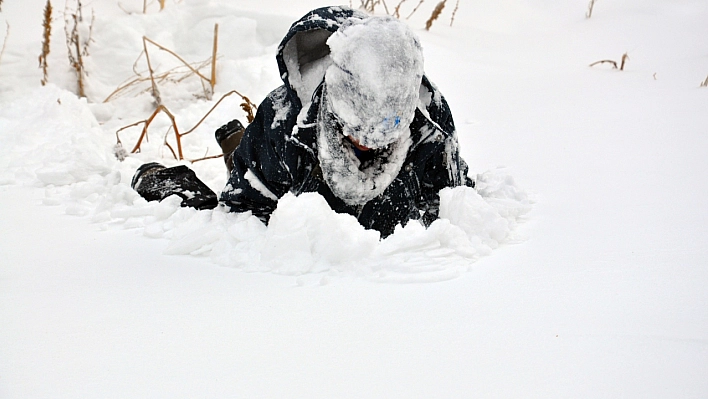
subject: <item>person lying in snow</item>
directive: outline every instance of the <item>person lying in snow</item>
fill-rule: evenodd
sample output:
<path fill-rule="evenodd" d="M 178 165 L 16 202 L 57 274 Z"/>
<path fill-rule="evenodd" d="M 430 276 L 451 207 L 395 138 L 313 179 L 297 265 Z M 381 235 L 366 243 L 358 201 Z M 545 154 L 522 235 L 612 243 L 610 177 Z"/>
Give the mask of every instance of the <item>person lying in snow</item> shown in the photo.
<path fill-rule="evenodd" d="M 219 201 L 236 213 L 250 211 L 266 223 L 277 205 L 278 199 L 287 193 L 317 192 L 323 196 L 334 211 L 354 215 L 365 228 L 378 230 L 384 237 L 391 234 L 397 225 L 417 219 L 427 226 L 439 216 L 439 189 L 464 185 L 474 187 L 474 182 L 467 177 L 467 165 L 460 157 L 453 119 L 445 99 L 424 74 L 422 49 L 418 39 L 405 24 L 392 17 L 375 17 L 344 7 L 327 7 L 314 10 L 292 25 L 279 47 L 277 61 L 284 84 L 270 93 L 259 107 L 254 120 L 245 130 L 237 119 L 216 130 L 216 138 L 223 151 L 230 178 L 219 198 L 185 166 L 170 168 L 154 163 L 141 166 L 133 177 L 132 187 L 148 200 L 159 200 L 175 193 L 183 198 L 183 206 L 214 208 Z"/>

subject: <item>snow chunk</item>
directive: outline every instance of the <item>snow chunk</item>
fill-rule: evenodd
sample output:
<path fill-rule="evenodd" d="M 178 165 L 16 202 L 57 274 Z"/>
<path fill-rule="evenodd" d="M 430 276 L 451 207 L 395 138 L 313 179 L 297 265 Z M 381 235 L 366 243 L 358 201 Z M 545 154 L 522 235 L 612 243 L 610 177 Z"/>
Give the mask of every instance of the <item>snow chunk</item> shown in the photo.
<path fill-rule="evenodd" d="M 292 194 L 286 194 L 280 201 L 270 220 L 266 238 L 267 245 L 263 250 L 261 259 L 275 272 L 286 274 L 297 274 L 326 271 L 330 269 L 351 268 L 363 259 L 367 258 L 377 244 L 380 236 L 378 232 L 364 229 L 352 215 L 334 213 L 323 197 L 314 193 L 306 193 L 296 197 Z"/>

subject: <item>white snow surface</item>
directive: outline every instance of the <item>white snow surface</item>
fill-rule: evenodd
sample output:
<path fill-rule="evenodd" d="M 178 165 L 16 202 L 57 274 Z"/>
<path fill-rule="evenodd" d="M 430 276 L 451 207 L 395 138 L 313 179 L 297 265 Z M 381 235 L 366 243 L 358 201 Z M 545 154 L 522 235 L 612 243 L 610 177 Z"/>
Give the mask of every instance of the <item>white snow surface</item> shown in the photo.
<path fill-rule="evenodd" d="M 286 2 L 168 1 L 163 12 L 155 1 L 143 15 L 141 2 L 92 2 L 95 18 L 86 62 L 86 98 L 79 100 L 64 46 L 64 7 L 55 3 L 48 85 L 40 88 L 41 0 L 3 1 L 0 19 L 11 26 L 0 65 L 0 398 L 155 397 L 446 397 L 566 397 L 703 398 L 708 392 L 708 183 L 708 88 L 698 86 L 708 76 L 708 5 L 704 0 L 596 2 L 592 18 L 584 18 L 587 2 L 523 3 L 507 0 L 463 1 L 450 28 L 451 4 L 428 32 L 422 28 L 434 5 L 425 3 L 407 22 L 423 42 L 427 74 L 447 98 L 455 118 L 461 151 L 478 186 L 441 191 L 441 218 L 427 229 L 414 222 L 382 241 L 347 215 L 335 214 L 316 193 L 282 197 L 268 227 L 251 215 L 180 208 L 177 196 L 148 204 L 128 186 L 135 169 L 143 163 L 188 164 L 217 193 L 227 180 L 221 159 L 177 163 L 163 141 L 177 148 L 166 115 L 157 116 L 140 151 L 119 162 L 114 155 L 117 129 L 148 117 L 155 107 L 146 80 L 104 102 L 122 82 L 147 71 L 141 37 L 147 36 L 193 63 L 210 57 L 214 23 L 220 23 L 216 94 L 208 101 L 198 78 L 159 82 L 161 96 L 183 132 L 195 125 L 223 93 L 236 89 L 257 103 L 280 83 L 274 55 L 289 25 L 312 8 L 329 4 L 313 0 Z M 233 95 L 181 141 L 188 160 L 218 153 L 213 131 L 234 117 L 246 119 Z M 148 47 L 155 71 L 164 72 L 181 65 L 168 53 Z M 630 57 L 624 71 L 588 64 L 601 59 L 619 60 L 626 51 Z M 140 125 L 120 132 L 123 151 L 130 151 L 141 131 Z M 401 16 L 408 16 L 417 2 L 401 5 Z M 89 32 L 87 17 L 80 32 Z"/>

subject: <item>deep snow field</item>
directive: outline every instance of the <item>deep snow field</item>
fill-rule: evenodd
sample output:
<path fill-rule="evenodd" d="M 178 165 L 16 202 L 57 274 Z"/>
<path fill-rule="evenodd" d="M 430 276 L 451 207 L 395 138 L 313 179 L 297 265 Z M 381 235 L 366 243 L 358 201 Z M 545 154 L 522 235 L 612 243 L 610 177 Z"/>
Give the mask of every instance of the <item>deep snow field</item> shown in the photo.
<path fill-rule="evenodd" d="M 267 227 L 248 214 L 182 209 L 172 199 L 147 204 L 129 186 L 133 171 L 145 161 L 179 165 L 162 141 L 175 145 L 167 117 L 158 115 L 140 152 L 119 162 L 114 155 L 118 128 L 146 119 L 155 107 L 146 81 L 104 102 L 119 85 L 147 70 L 141 39 L 145 35 L 195 64 L 210 58 L 214 23 L 219 23 L 217 82 L 213 99 L 208 101 L 197 77 L 159 84 L 162 97 L 183 132 L 195 125 L 223 94 L 236 89 L 256 103 L 281 83 L 275 61 L 276 48 L 291 23 L 313 8 L 332 4 L 313 0 L 289 1 L 167 0 L 161 12 L 156 1 L 142 14 L 142 1 L 84 0 L 83 36 L 88 34 L 91 9 L 95 18 L 85 62 L 87 98 L 78 99 L 64 41 L 64 4 L 55 4 L 47 87 L 39 84 L 43 0 L 4 0 L 0 14 L 0 40 L 5 39 L 4 20 L 11 26 L 0 64 L 0 398 L 155 398 L 232 397 L 255 398 L 460 398 L 706 398 L 708 392 L 708 87 L 698 87 L 708 77 L 708 3 L 704 0 L 597 0 L 591 19 L 586 18 L 587 1 L 462 0 L 451 28 L 452 1 L 429 32 L 422 28 L 435 3 L 428 0 L 408 21 L 424 45 L 426 73 L 448 99 L 456 124 L 462 152 L 478 188 L 443 191 L 441 217 L 427 230 L 413 222 L 383 241 L 348 216 L 334 214 L 319 195 L 285 196 Z M 234 95 L 225 100 L 183 143 L 187 160 L 219 153 L 212 132 L 233 118 L 246 119 Z M 215 192 L 227 181 L 222 159 L 188 163 Z M 162 73 L 180 65 L 173 56 L 149 46 L 152 68 Z M 625 51 L 630 56 L 623 71 L 588 64 L 608 58 L 619 62 Z M 131 150 L 141 130 L 135 127 L 119 133 L 124 149 Z M 418 2 L 408 0 L 400 8 L 407 17 Z"/>

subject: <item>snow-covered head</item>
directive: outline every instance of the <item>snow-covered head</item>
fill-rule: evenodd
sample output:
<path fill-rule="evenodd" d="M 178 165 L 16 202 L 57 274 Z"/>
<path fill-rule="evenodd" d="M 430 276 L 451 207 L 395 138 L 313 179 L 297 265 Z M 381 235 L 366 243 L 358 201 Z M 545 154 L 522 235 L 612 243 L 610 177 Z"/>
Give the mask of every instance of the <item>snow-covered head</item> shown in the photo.
<path fill-rule="evenodd" d="M 400 139 L 412 121 L 419 98 L 419 90 L 423 74 L 423 55 L 419 40 L 405 24 L 392 17 L 371 17 L 363 20 L 350 19 L 327 40 L 332 62 L 325 74 L 328 107 L 337 117 L 343 126 L 343 135 L 352 137 L 365 147 L 382 148 Z"/>

